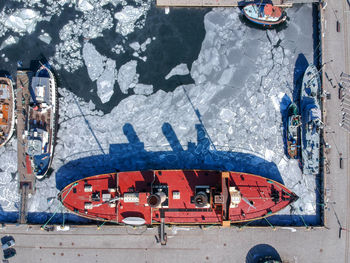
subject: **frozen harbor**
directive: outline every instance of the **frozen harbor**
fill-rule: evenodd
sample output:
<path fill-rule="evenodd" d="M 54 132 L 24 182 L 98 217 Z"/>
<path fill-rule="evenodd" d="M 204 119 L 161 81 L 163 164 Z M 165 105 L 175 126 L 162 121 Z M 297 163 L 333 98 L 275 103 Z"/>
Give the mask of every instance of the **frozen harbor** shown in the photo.
<path fill-rule="evenodd" d="M 10 61 L 23 59 L 16 58 L 13 51 L 26 38 L 37 35 L 38 41 L 45 47 L 42 52 L 54 67 L 61 81 L 59 105 L 59 127 L 53 163 L 54 172 L 46 179 L 36 183 L 36 194 L 29 199 L 29 221 L 43 223 L 57 208 L 58 202 L 55 198 L 59 190 L 72 181 L 91 175 L 118 170 L 171 169 L 217 169 L 249 172 L 282 182 L 299 196 L 299 200 L 269 220 L 275 224 L 284 225 L 302 225 L 304 220 L 309 224 L 319 224 L 319 213 L 316 207 L 317 191 L 315 177 L 302 175 L 298 161 L 288 159 L 285 153 L 283 134 L 283 123 L 286 109 L 290 101 L 297 98 L 296 88 L 307 62 L 314 62 L 315 37 L 312 5 L 300 5 L 287 10 L 290 19 L 285 27 L 278 30 L 262 30 L 245 23 L 238 9 L 227 8 L 208 10 L 170 9 L 170 15 L 165 15 L 162 9 L 158 10 L 149 2 L 140 1 L 130 5 L 126 2 L 81 0 L 72 2 L 68 7 L 61 1 L 56 1 L 57 15 L 47 13 L 41 3 L 23 2 L 23 8 L 12 10 L 10 15 L 17 17 L 0 32 L 1 37 L 2 70 L 12 66 Z M 0 200 L 2 221 L 14 221 L 19 205 L 16 176 L 16 141 L 14 137 L 7 146 L 0 150 L 0 155 L 5 162 L 0 163 Z M 71 14 L 59 30 L 59 38 L 47 30 L 35 28 L 35 23 L 47 23 L 67 13 Z M 157 22 L 157 14 L 164 20 L 168 19 L 176 24 L 180 16 L 186 19 L 184 25 L 195 22 L 204 27 L 199 30 L 196 26 L 183 27 L 174 26 L 170 23 L 156 31 L 149 31 Z M 109 47 L 100 48 L 111 36 L 117 36 L 119 40 Z M 174 39 L 175 45 L 177 36 L 182 40 L 183 49 L 175 48 L 170 40 Z M 4 11 L 0 23 L 4 23 L 9 15 Z M 198 32 L 203 32 L 202 38 L 191 39 Z M 170 47 L 161 50 L 164 40 Z"/>

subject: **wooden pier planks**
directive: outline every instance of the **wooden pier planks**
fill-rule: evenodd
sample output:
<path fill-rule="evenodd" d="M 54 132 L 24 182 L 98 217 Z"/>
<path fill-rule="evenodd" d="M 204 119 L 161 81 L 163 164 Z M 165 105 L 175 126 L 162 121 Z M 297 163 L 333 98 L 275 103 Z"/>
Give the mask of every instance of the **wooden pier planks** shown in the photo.
<path fill-rule="evenodd" d="M 21 205 L 19 215 L 19 223 L 26 223 L 27 207 L 27 200 L 28 194 L 33 194 L 35 191 L 35 175 L 32 173 L 28 173 L 26 167 L 25 139 L 23 135 L 25 126 L 28 109 L 27 105 L 29 104 L 30 95 L 29 90 L 30 80 L 33 72 L 27 71 L 17 71 L 17 79 L 16 83 L 17 88 L 16 99 L 17 130 L 17 144 L 19 183 L 19 189 L 21 196 Z"/>

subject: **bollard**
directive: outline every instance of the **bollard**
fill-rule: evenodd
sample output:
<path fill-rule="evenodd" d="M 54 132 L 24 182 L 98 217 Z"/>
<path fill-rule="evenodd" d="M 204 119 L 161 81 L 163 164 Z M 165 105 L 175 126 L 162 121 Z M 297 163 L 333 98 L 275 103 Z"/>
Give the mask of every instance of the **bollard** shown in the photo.
<path fill-rule="evenodd" d="M 340 85 L 339 84 L 338 94 L 338 98 L 341 99 L 343 98 L 343 92 L 344 88 Z"/>
<path fill-rule="evenodd" d="M 339 155 L 339 164 L 341 169 L 343 169 L 343 160 L 341 152 Z"/>
<path fill-rule="evenodd" d="M 340 22 L 337 20 L 336 24 L 336 28 L 337 32 L 340 32 Z"/>

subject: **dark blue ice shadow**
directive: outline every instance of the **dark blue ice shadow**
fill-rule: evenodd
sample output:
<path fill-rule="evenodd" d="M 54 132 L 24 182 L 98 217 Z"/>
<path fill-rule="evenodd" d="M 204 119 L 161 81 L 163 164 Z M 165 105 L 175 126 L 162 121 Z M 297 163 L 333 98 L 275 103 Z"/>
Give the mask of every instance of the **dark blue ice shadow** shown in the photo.
<path fill-rule="evenodd" d="M 31 212 L 27 214 L 27 222 L 31 223 L 32 224 L 43 224 L 45 223 L 51 218 L 48 225 L 49 226 L 53 224 L 63 224 L 63 222 L 68 225 L 73 224 L 71 225 L 80 224 L 91 224 L 95 223 L 96 225 L 96 221 L 90 220 L 83 217 L 81 217 L 71 213 L 64 213 L 63 215 L 62 211 L 67 211 L 64 209 L 60 210 L 58 210 L 58 213 L 53 216 L 53 213 L 37 212 Z"/>
<path fill-rule="evenodd" d="M 300 53 L 297 58 L 296 62 L 295 63 L 293 78 L 293 88 L 294 88 L 292 93 L 293 95 L 293 101 L 299 106 L 301 92 L 301 88 L 303 76 L 309 64 L 304 54 Z"/>
<path fill-rule="evenodd" d="M 285 94 L 282 99 L 280 105 L 280 111 L 282 119 L 283 129 L 283 138 L 284 152 L 286 156 L 290 156 L 288 155 L 287 140 L 287 131 L 288 107 L 292 102 L 291 98 L 287 95 Z"/>
<path fill-rule="evenodd" d="M 126 123 L 123 128 L 124 133 L 128 139 L 129 143 L 116 144 L 110 145 L 109 154 L 91 156 L 71 161 L 66 164 L 59 169 L 56 174 L 56 187 L 60 190 L 70 183 L 89 176 L 116 171 L 150 170 L 155 169 L 199 169 L 224 170 L 251 173 L 259 175 L 283 183 L 281 176 L 276 165 L 252 154 L 239 152 L 223 151 L 215 151 L 210 148 L 210 142 L 205 133 L 203 126 L 196 124 L 197 136 L 197 144 L 189 142 L 186 151 L 180 143 L 174 131 L 169 123 L 164 123 L 162 127 L 163 134 L 167 139 L 173 151 L 157 151 L 145 149 L 144 145 L 139 139 L 131 124 Z"/>
<path fill-rule="evenodd" d="M 0 204 L 0 223 L 16 223 L 18 221 L 19 215 L 18 211 L 10 211 L 12 212 L 4 211 L 2 208 Z"/>
<path fill-rule="evenodd" d="M 250 249 L 246 257 L 246 263 L 252 263 L 267 262 L 271 262 L 268 260 L 275 260 L 281 262 L 281 259 L 277 251 L 272 246 L 265 244 L 259 244 Z"/>

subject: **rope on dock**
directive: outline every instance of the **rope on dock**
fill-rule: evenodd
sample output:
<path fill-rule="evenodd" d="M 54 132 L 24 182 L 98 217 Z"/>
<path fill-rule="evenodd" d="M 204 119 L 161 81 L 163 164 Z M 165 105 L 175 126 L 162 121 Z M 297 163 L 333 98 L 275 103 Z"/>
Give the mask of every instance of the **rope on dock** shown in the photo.
<path fill-rule="evenodd" d="M 42 225 L 40 229 L 43 230 L 45 230 L 46 225 L 49 223 L 56 214 L 61 207 L 62 209 L 62 204 L 65 199 L 73 188 L 74 187 L 79 183 L 74 183 L 69 189 L 69 190 L 65 196 L 59 204 L 56 209 L 52 216 L 50 217 L 44 225 Z M 64 216 L 63 219 L 64 220 Z M 63 222 L 64 225 L 64 221 Z"/>

